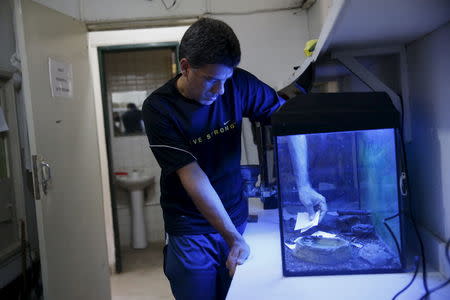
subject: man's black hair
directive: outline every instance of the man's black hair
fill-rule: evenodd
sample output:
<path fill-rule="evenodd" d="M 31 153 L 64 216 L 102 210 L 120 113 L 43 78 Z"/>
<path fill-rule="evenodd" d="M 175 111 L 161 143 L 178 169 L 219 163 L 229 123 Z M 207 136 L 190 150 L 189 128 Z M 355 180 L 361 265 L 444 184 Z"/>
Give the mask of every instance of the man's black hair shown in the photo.
<path fill-rule="evenodd" d="M 225 23 L 219 20 L 208 18 L 201 18 L 190 26 L 183 36 L 179 48 L 179 59 L 186 58 L 192 67 L 197 68 L 201 67 L 207 64 L 222 64 L 232 68 L 236 66 L 240 63 L 241 54 L 239 41 L 232 29 Z"/>

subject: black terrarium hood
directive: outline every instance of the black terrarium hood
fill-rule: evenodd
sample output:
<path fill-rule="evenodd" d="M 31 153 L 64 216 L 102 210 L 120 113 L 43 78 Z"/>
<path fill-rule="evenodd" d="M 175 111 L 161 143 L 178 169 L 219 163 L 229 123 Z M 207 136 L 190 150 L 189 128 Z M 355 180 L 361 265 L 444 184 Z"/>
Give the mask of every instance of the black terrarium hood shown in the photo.
<path fill-rule="evenodd" d="M 386 128 L 399 128 L 399 114 L 393 105 L 388 95 L 383 92 L 367 92 L 365 93 L 315 93 L 304 95 L 299 95 L 289 100 L 277 112 L 272 115 L 271 122 L 274 135 L 285 135 L 309 133 L 332 132 Z"/>

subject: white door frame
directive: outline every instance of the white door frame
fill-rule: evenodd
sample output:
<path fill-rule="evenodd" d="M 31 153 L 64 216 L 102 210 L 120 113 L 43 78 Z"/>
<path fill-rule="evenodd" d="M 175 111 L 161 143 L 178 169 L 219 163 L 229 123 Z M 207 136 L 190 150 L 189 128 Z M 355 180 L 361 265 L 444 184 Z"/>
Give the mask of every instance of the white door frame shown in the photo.
<path fill-rule="evenodd" d="M 146 29 L 124 30 L 101 32 L 92 32 L 88 33 L 89 47 L 89 57 L 93 81 L 96 113 L 98 142 L 99 143 L 102 180 L 103 199 L 105 214 L 105 224 L 107 237 L 108 253 L 108 261 L 111 271 L 115 273 L 115 249 L 113 225 L 110 185 L 108 159 L 106 145 L 106 140 L 103 105 L 102 99 L 100 73 L 98 55 L 98 47 L 113 46 L 143 44 L 169 42 L 179 42 L 189 26 L 179 26 L 175 27 L 169 27 Z"/>

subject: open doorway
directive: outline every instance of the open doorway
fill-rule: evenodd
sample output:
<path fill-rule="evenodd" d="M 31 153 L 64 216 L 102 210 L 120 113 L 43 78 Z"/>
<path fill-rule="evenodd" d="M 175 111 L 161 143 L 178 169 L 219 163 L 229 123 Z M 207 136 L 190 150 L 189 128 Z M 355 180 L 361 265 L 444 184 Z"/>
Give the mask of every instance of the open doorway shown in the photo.
<path fill-rule="evenodd" d="M 98 49 L 102 94 L 102 99 L 110 180 L 110 188 L 116 263 L 116 271 L 120 274 L 124 269 L 122 255 L 133 255 L 133 249 L 146 249 L 149 242 L 157 242 L 163 240 L 162 215 L 159 205 L 159 189 L 156 183 L 159 179 L 159 169 L 147 144 L 141 113 L 142 105 L 147 96 L 171 78 L 176 75 L 178 71 L 176 54 L 178 43 L 165 43 L 100 47 Z M 148 182 L 137 188 L 134 184 L 127 184 L 134 179 Z"/>
<path fill-rule="evenodd" d="M 178 44 L 182 37 L 188 26 L 176 26 L 172 27 L 163 27 L 144 29 L 125 30 L 90 32 L 88 35 L 89 45 L 89 58 L 94 81 L 93 85 L 96 111 L 98 142 L 99 143 L 100 155 L 103 197 L 106 232 L 106 236 L 108 248 L 108 260 L 112 275 L 121 270 L 120 267 L 116 269 L 116 254 L 120 254 L 120 245 L 116 245 L 114 233 L 119 233 L 120 225 L 114 231 L 113 224 L 113 219 L 111 189 L 113 178 L 113 170 L 110 166 L 111 157 L 108 153 L 110 144 L 107 140 L 113 138 L 112 115 L 112 110 L 104 109 L 104 104 L 102 96 L 100 69 L 101 66 L 99 56 L 100 49 L 113 51 L 127 50 L 130 54 L 134 51 L 140 51 L 153 46 L 167 47 L 172 48 Z M 117 141 L 126 145 L 131 140 L 140 140 L 141 144 L 141 150 L 136 150 L 135 153 L 127 154 L 125 150 L 120 153 L 125 161 L 129 160 L 137 154 L 147 152 L 146 158 L 154 158 L 148 147 L 145 135 L 141 134 L 136 134 L 122 137 L 117 136 Z M 161 213 L 160 220 L 153 220 L 156 224 L 148 224 L 155 228 L 159 228 L 163 232 L 163 225 Z M 153 190 L 154 196 L 159 194 L 159 185 L 155 185 L 156 189 Z M 106 120 L 105 115 L 108 111 L 111 117 Z M 159 182 L 159 172 L 155 178 L 155 182 Z M 155 165 L 155 169 L 159 168 L 154 160 Z M 144 67 L 150 69 L 151 65 Z M 143 65 L 143 61 L 138 63 Z M 173 74 L 173 65 L 171 71 Z"/>
<path fill-rule="evenodd" d="M 176 52 L 177 46 L 188 26 L 176 26 L 144 29 L 90 32 L 88 35 L 90 64 L 93 75 L 97 124 L 101 165 L 103 198 L 108 249 L 108 259 L 111 271 L 111 285 L 113 298 L 128 296 L 130 291 L 157 294 L 163 299 L 171 299 L 170 288 L 162 270 L 162 248 L 164 244 L 164 226 L 159 200 L 160 195 L 159 186 L 160 169 L 149 148 L 146 134 L 138 130 L 127 130 L 123 120 L 123 116 L 132 102 L 139 111 L 147 95 L 164 83 L 178 72 Z M 146 227 L 146 239 L 149 244 L 145 249 L 134 249 L 132 245 L 132 221 L 130 209 L 130 194 L 126 189 L 115 186 L 116 178 L 126 173 L 131 174 L 136 170 L 144 169 L 144 175 L 150 175 L 153 181 L 144 194 L 144 215 Z M 108 70 L 117 75 L 107 77 Z M 104 62 L 116 65 L 110 69 Z M 120 275 L 114 274 L 122 271 Z"/>

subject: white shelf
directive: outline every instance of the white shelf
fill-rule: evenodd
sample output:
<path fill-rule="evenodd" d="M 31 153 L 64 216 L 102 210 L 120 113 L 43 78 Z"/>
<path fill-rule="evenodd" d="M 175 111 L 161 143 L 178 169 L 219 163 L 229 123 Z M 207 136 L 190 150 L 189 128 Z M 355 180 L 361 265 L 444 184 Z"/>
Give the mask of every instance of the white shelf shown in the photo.
<path fill-rule="evenodd" d="M 345 0 L 342 9 L 333 27 L 332 34 L 327 36 L 327 41 L 320 51 L 323 53 L 330 51 L 365 48 L 372 47 L 383 47 L 391 45 L 400 45 L 407 44 L 423 36 L 445 24 L 450 20 L 450 1 L 446 0 L 375 0 Z"/>
<path fill-rule="evenodd" d="M 317 45 L 312 56 L 306 59 L 299 69 L 294 72 L 290 78 L 292 82 L 305 71 L 309 65 L 325 55 L 337 51 L 354 51 L 371 48 L 380 49 L 407 44 L 422 37 L 450 21 L 450 1 L 446 0 L 375 0 L 335 0 L 326 18 L 319 36 Z"/>

